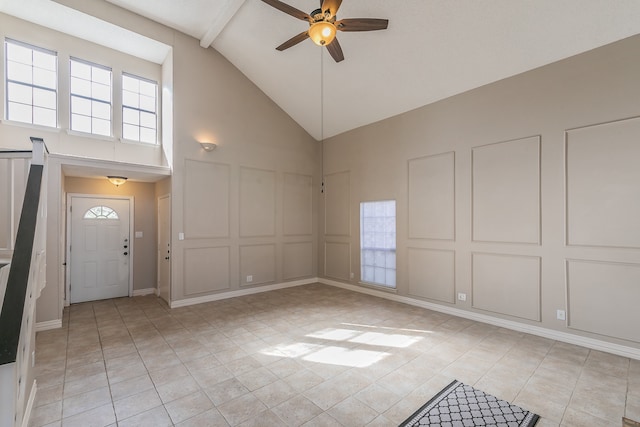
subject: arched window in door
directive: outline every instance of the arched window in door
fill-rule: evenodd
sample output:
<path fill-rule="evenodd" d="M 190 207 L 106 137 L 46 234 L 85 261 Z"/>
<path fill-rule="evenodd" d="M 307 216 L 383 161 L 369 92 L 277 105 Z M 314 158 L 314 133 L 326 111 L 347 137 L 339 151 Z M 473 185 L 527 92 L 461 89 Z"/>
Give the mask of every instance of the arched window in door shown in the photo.
<path fill-rule="evenodd" d="M 96 206 L 87 210 L 84 215 L 82 219 L 119 219 L 117 213 L 112 209 L 106 206 Z"/>

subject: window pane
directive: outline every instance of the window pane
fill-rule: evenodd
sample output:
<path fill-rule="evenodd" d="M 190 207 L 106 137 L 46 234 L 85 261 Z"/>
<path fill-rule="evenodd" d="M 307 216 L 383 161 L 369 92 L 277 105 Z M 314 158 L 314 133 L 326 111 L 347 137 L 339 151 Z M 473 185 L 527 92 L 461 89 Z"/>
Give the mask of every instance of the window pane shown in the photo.
<path fill-rule="evenodd" d="M 110 86 L 98 83 L 92 82 L 92 98 L 95 99 L 110 102 L 111 100 L 111 90 Z"/>
<path fill-rule="evenodd" d="M 123 108 L 123 122 L 129 124 L 135 125 L 139 125 L 139 114 L 140 114 L 138 110 L 136 110 L 128 108 Z"/>
<path fill-rule="evenodd" d="M 35 88 L 33 92 L 33 103 L 35 106 L 44 107 L 52 110 L 56 110 L 56 93 L 53 91 Z"/>
<path fill-rule="evenodd" d="M 142 142 L 152 143 L 156 143 L 156 133 L 155 129 L 151 129 L 143 127 L 141 127 L 140 130 L 140 139 L 138 139 Z"/>
<path fill-rule="evenodd" d="M 76 96 L 71 96 L 71 109 L 72 113 L 80 114 L 88 116 L 92 115 L 91 114 L 91 101 L 85 98 L 81 98 Z"/>
<path fill-rule="evenodd" d="M 396 248 L 396 236 L 395 201 L 378 201 L 376 202 L 362 202 L 360 208 L 360 214 L 361 264 L 361 279 L 366 282 L 395 288 Z"/>
<path fill-rule="evenodd" d="M 7 62 L 7 79 L 10 80 L 22 82 L 30 84 L 33 82 L 32 75 L 32 68 L 31 66 L 18 63 L 14 62 Z"/>
<path fill-rule="evenodd" d="M 39 68 L 51 71 L 56 72 L 56 57 L 48 53 L 42 52 L 35 50 L 33 53 L 33 65 Z"/>
<path fill-rule="evenodd" d="M 56 75 L 55 71 L 46 70 L 39 68 L 34 68 L 33 73 L 33 81 L 34 85 L 35 85 L 51 89 L 56 89 Z"/>
<path fill-rule="evenodd" d="M 127 91 L 123 91 L 123 105 L 125 106 L 137 108 L 139 107 L 139 96 L 135 93 Z"/>
<path fill-rule="evenodd" d="M 91 66 L 85 63 L 77 61 L 72 60 L 70 61 L 71 67 L 70 74 L 74 77 L 80 78 L 84 80 L 91 81 Z"/>
<path fill-rule="evenodd" d="M 8 83 L 8 93 L 7 97 L 9 101 L 12 101 L 30 105 L 32 102 L 32 87 L 14 83 Z"/>
<path fill-rule="evenodd" d="M 94 82 L 109 86 L 111 86 L 111 72 L 112 71 L 97 67 L 94 67 L 93 70 L 92 79 Z"/>
<path fill-rule="evenodd" d="M 144 142 L 157 143 L 157 117 L 156 113 L 157 105 L 157 83 L 127 75 L 123 75 L 122 80 L 123 90 L 122 94 L 123 102 L 123 137 L 127 139 L 131 139 Z M 140 126 L 140 128 L 133 130 L 132 125 Z"/>
<path fill-rule="evenodd" d="M 156 98 L 156 91 L 157 85 L 154 83 L 149 82 L 145 81 L 140 81 L 140 94 L 154 99 Z"/>
<path fill-rule="evenodd" d="M 73 77 L 72 76 L 71 81 L 71 94 L 76 95 L 83 96 L 89 98 L 91 97 L 91 84 L 89 81 Z"/>
<path fill-rule="evenodd" d="M 123 138 L 131 140 L 138 141 L 139 139 L 139 128 L 140 127 L 127 124 L 123 124 Z"/>
<path fill-rule="evenodd" d="M 141 112 L 140 115 L 140 125 L 144 127 L 151 128 L 155 128 L 156 126 L 156 118 L 155 114 L 153 114 L 145 112 Z"/>
<path fill-rule="evenodd" d="M 130 77 L 125 75 L 123 75 L 123 89 L 124 91 L 128 91 L 136 93 L 139 92 L 139 80 Z"/>
<path fill-rule="evenodd" d="M 141 95 L 139 99 L 140 104 L 140 108 L 147 111 L 154 112 L 156 111 L 156 102 L 155 98 L 150 97 Z"/>
<path fill-rule="evenodd" d="M 7 59 L 13 61 L 19 62 L 25 64 L 32 65 L 32 54 L 33 50 L 23 46 L 13 43 L 7 42 Z"/>
<path fill-rule="evenodd" d="M 32 109 L 31 105 L 19 104 L 20 103 L 8 102 L 8 113 L 7 115 L 9 120 L 17 121 L 21 122 L 32 123 Z"/>
<path fill-rule="evenodd" d="M 100 135 L 111 136 L 111 125 L 110 120 L 105 120 L 96 118 L 92 118 L 92 133 Z"/>
<path fill-rule="evenodd" d="M 91 118 L 87 116 L 76 114 L 72 114 L 71 119 L 71 126 L 72 130 L 89 133 L 91 133 Z"/>
<path fill-rule="evenodd" d="M 57 125 L 57 73 L 56 68 L 57 54 L 8 40 L 5 40 L 6 64 L 7 118 L 11 120 L 54 127 Z"/>
<path fill-rule="evenodd" d="M 56 110 L 46 108 L 34 107 L 33 112 L 33 123 L 35 124 L 52 127 L 57 127 L 56 118 Z"/>
<path fill-rule="evenodd" d="M 111 108 L 110 104 L 105 103 L 97 101 L 92 101 L 92 113 L 93 117 L 94 117 L 110 121 L 111 117 Z"/>
<path fill-rule="evenodd" d="M 112 97 L 111 76 L 111 70 L 102 66 L 71 59 L 71 95 L 72 129 L 107 136 L 112 135 L 111 124 L 111 101 Z"/>

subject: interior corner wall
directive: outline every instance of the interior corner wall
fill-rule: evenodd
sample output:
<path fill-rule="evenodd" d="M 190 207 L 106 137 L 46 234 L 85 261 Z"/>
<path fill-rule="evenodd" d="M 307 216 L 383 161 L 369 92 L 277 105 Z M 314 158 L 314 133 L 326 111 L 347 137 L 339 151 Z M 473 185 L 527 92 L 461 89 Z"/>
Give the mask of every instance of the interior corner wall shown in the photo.
<path fill-rule="evenodd" d="M 640 299 L 640 232 L 636 221 L 640 214 L 640 172 L 637 166 L 640 155 L 640 63 L 637 59 L 640 36 L 635 36 L 331 138 L 325 142 L 324 173 L 327 188 L 319 209 L 319 275 L 360 287 L 359 203 L 363 201 L 396 199 L 397 203 L 397 295 L 526 324 L 640 348 L 640 312 L 635 306 Z M 557 319 L 556 310 L 566 310 L 567 321 Z M 457 293 L 466 293 L 466 301 L 457 300 Z M 343 256 L 328 256 L 341 249 Z"/>
<path fill-rule="evenodd" d="M 174 114 L 172 196 L 172 302 L 193 298 L 204 299 L 217 293 L 242 290 L 317 277 L 317 208 L 319 189 L 317 161 L 319 144 L 239 71 L 215 50 L 201 48 L 195 39 L 176 32 L 173 50 L 173 108 Z M 209 153 L 201 148 L 199 141 L 216 142 L 217 148 Z"/>

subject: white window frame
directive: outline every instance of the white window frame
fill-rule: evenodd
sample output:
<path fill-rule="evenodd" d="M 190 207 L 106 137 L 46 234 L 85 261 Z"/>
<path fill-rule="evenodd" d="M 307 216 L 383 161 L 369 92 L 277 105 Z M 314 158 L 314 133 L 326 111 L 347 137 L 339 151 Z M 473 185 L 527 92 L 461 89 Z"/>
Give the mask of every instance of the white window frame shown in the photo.
<path fill-rule="evenodd" d="M 127 140 L 134 141 L 146 144 L 158 144 L 159 112 L 159 96 L 158 92 L 159 84 L 157 81 L 126 72 L 122 72 L 122 119 L 121 128 L 123 140 Z M 125 89 L 124 81 L 125 77 L 154 85 L 155 89 L 154 98 L 154 110 L 145 109 L 140 104 L 141 97 L 144 96 L 140 91 L 132 92 Z M 142 126 L 142 114 L 154 115 L 153 120 L 154 127 Z M 138 95 L 138 106 L 127 104 L 126 100 L 125 92 Z M 142 140 L 141 135 L 141 129 L 152 130 L 154 134 L 153 141 Z M 129 110 L 137 114 L 137 123 L 125 122 L 127 115 L 125 110 Z M 125 130 L 125 125 L 130 127 L 137 128 L 137 138 L 131 138 Z"/>
<path fill-rule="evenodd" d="M 112 68 L 75 57 L 70 57 L 69 64 L 69 95 L 70 99 L 69 108 L 69 129 L 74 132 L 82 132 L 105 137 L 111 137 L 113 134 L 113 73 Z M 99 98 L 94 95 L 93 88 L 94 85 L 105 85 L 102 83 L 94 81 L 93 77 L 94 69 L 108 71 L 110 75 L 109 82 L 109 101 Z M 73 62 L 86 65 L 91 67 L 91 75 L 89 80 L 72 74 Z M 74 78 L 89 82 L 91 95 L 83 95 L 78 93 L 74 93 L 73 82 Z M 88 132 L 83 129 L 74 128 L 74 115 L 85 117 L 89 118 L 91 124 Z M 74 112 L 74 98 L 81 100 L 87 101 L 91 104 L 90 111 Z M 94 107 L 99 105 L 107 105 L 109 109 L 108 119 L 104 117 L 99 117 L 94 114 Z M 96 120 L 104 121 L 108 120 L 108 126 L 109 132 L 108 134 L 96 132 L 95 126 Z"/>
<path fill-rule="evenodd" d="M 377 200 L 360 203 L 360 258 L 361 274 L 360 278 L 362 283 L 396 290 L 396 249 L 397 245 L 396 200 Z"/>
<path fill-rule="evenodd" d="M 58 81 L 59 77 L 58 70 L 58 56 L 57 52 L 6 37 L 4 45 L 5 51 L 5 116 L 7 120 L 12 121 L 53 128 L 57 128 L 58 120 Z M 31 83 L 9 78 L 9 62 L 20 64 L 30 67 L 31 71 Z M 10 84 L 25 86 L 31 89 L 32 94 L 30 103 L 17 102 L 10 99 Z M 16 45 L 28 49 L 32 51 L 32 59 L 30 64 L 21 63 L 13 59 L 9 58 L 9 45 Z M 34 82 L 34 68 L 42 69 L 55 74 L 55 82 L 54 87 L 50 87 L 39 85 Z M 20 120 L 10 116 L 10 103 L 25 105 L 31 107 L 31 121 Z M 55 65 L 54 70 L 44 69 L 40 67 L 36 67 L 33 62 L 33 52 L 39 52 L 54 57 Z M 33 92 L 37 90 L 52 93 L 55 98 L 53 109 L 48 107 L 37 105 L 34 102 Z M 40 109 L 53 111 L 55 115 L 54 124 L 49 124 L 42 122 L 35 121 L 36 113 L 36 109 Z"/>

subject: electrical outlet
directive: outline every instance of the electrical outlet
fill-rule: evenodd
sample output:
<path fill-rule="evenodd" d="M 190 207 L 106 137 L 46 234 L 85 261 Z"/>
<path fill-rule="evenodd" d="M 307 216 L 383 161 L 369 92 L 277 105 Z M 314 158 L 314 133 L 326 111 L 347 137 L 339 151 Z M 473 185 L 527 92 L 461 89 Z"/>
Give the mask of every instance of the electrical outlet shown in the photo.
<path fill-rule="evenodd" d="M 461 301 L 466 301 L 467 296 L 466 293 L 458 293 L 458 300 Z"/>
<path fill-rule="evenodd" d="M 350 279 L 354 279 L 355 276 L 353 272 L 351 272 L 350 275 Z"/>
<path fill-rule="evenodd" d="M 557 315 L 556 315 L 558 320 L 566 320 L 566 314 L 565 310 L 562 310 L 558 309 L 557 311 Z"/>
<path fill-rule="evenodd" d="M 247 275 L 246 277 L 246 281 L 247 283 L 251 283 L 253 280 L 253 276 L 251 275 Z"/>

